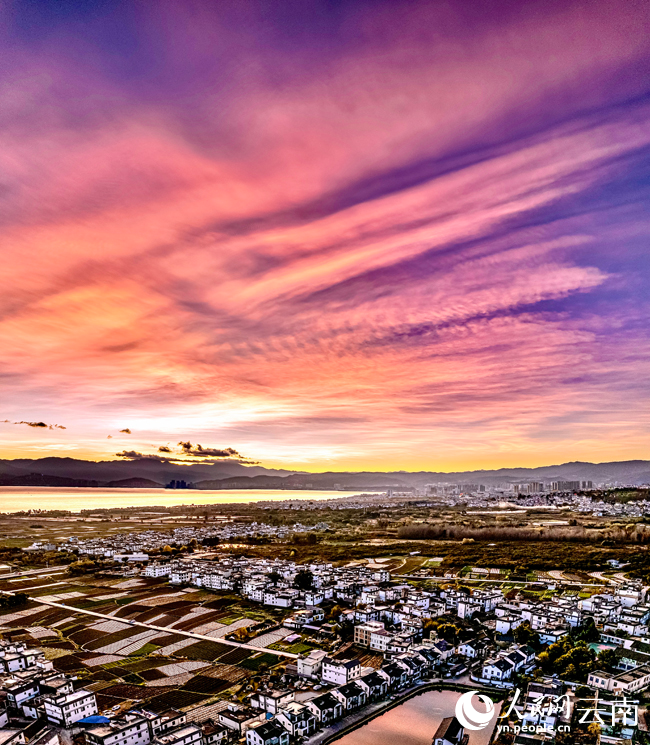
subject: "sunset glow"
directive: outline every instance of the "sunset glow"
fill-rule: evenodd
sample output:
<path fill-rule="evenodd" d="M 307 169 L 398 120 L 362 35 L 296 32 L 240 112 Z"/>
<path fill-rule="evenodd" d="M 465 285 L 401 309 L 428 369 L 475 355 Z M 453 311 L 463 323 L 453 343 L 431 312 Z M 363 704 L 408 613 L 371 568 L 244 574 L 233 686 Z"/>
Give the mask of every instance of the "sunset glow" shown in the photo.
<path fill-rule="evenodd" d="M 0 205 L 0 386 L 0 458 L 63 456 L 108 460 L 123 450 L 153 454 L 184 441 L 225 449 L 266 466 L 310 470 L 443 470 L 647 458 L 650 439 L 650 163 L 650 4 L 638 2 L 362 2 L 78 2 L 9 2 L 0 12 Z"/>

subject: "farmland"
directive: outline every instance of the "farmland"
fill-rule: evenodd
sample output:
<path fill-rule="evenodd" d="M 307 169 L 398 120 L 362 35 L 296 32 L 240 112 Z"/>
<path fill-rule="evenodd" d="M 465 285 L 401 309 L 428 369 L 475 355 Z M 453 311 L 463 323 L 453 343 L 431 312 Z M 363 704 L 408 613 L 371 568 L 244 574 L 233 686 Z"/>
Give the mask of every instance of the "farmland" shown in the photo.
<path fill-rule="evenodd" d="M 85 578 L 78 584 L 64 574 L 50 575 L 0 580 L 0 590 L 28 592 L 30 599 L 24 606 L 0 614 L 0 633 L 3 638 L 42 648 L 56 670 L 77 676 L 77 686 L 84 686 L 96 694 L 100 711 L 118 706 L 122 709 L 145 703 L 150 710 L 162 711 L 171 707 L 183 710 L 201 705 L 211 706 L 235 694 L 257 673 L 282 674 L 283 657 L 263 650 L 247 649 L 225 644 L 222 639 L 237 629 L 246 628 L 253 639 L 260 638 L 260 648 L 271 630 L 277 629 L 282 615 L 247 602 L 237 595 L 210 593 L 190 588 L 173 588 L 161 579 Z M 154 623 L 160 630 L 146 629 L 138 623 Z M 107 618 L 88 616 L 87 610 L 103 613 Z M 200 634 L 211 639 L 187 638 L 186 633 Z M 40 601 L 62 603 L 65 608 L 44 605 Z M 281 641 L 283 632 L 272 632 L 270 638 Z M 288 646 L 277 643 L 278 652 Z"/>

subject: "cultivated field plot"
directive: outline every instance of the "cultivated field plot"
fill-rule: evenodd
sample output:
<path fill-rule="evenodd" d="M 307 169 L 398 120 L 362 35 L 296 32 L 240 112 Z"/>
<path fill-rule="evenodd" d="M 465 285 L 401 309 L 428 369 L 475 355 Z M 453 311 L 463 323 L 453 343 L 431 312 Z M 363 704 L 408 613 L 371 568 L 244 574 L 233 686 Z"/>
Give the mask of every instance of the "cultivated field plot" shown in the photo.
<path fill-rule="evenodd" d="M 271 668 L 282 660 L 260 648 L 273 644 L 280 649 L 289 649 L 281 641 L 293 632 L 285 628 L 256 632 L 256 626 L 277 624 L 282 615 L 277 609 L 269 610 L 228 593 L 188 592 L 166 584 L 166 580 L 83 577 L 79 579 L 60 574 L 55 577 L 29 577 L 26 583 L 4 583 L 14 591 L 26 592 L 30 598 L 26 604 L 0 615 L 0 636 L 43 649 L 57 671 L 77 676 L 80 684 L 95 692 L 100 711 L 144 704 L 155 712 L 173 708 L 216 712 L 223 701 L 253 674 Z M 222 643 L 221 639 L 244 627 L 249 630 L 249 642 L 261 652 Z M 295 650 L 310 649 L 306 644 L 294 644 Z M 66 607 L 52 607 L 44 602 L 60 603 Z M 199 639 L 188 634 L 197 634 L 211 638 Z M 149 624 L 157 628 L 147 628 L 138 624 Z"/>
<path fill-rule="evenodd" d="M 271 644 L 277 644 L 278 642 L 295 632 L 291 630 L 283 627 L 282 628 L 263 634 L 253 639 L 249 642 L 251 646 L 262 647 L 267 647 Z"/>

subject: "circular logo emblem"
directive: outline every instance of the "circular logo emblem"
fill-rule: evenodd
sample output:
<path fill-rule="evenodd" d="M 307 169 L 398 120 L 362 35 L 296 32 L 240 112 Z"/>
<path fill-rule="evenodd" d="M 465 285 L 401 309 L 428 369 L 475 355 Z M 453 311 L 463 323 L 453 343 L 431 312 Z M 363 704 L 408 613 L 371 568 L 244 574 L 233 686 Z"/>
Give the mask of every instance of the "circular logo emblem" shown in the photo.
<path fill-rule="evenodd" d="M 493 717 L 495 712 L 494 704 L 490 698 L 476 691 L 470 691 L 461 695 L 456 703 L 455 712 L 456 717 L 463 727 L 468 730 L 477 731 L 485 728 Z M 480 711 L 476 709 L 472 701 L 474 695 L 486 706 L 486 711 Z"/>

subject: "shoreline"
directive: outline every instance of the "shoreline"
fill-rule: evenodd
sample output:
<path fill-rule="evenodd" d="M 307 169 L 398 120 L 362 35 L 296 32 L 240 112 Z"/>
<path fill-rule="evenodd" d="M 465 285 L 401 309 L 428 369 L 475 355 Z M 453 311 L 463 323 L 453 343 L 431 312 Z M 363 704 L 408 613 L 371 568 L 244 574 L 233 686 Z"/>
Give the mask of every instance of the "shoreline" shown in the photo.
<path fill-rule="evenodd" d="M 33 509 L 45 517 L 47 512 L 69 512 L 80 516 L 82 511 L 105 510 L 201 507 L 212 505 L 254 504 L 265 505 L 298 502 L 331 502 L 356 498 L 356 493 L 325 490 L 255 489 L 192 489 L 186 490 L 155 487 L 92 487 L 0 486 L 0 514 L 13 515 Z"/>

